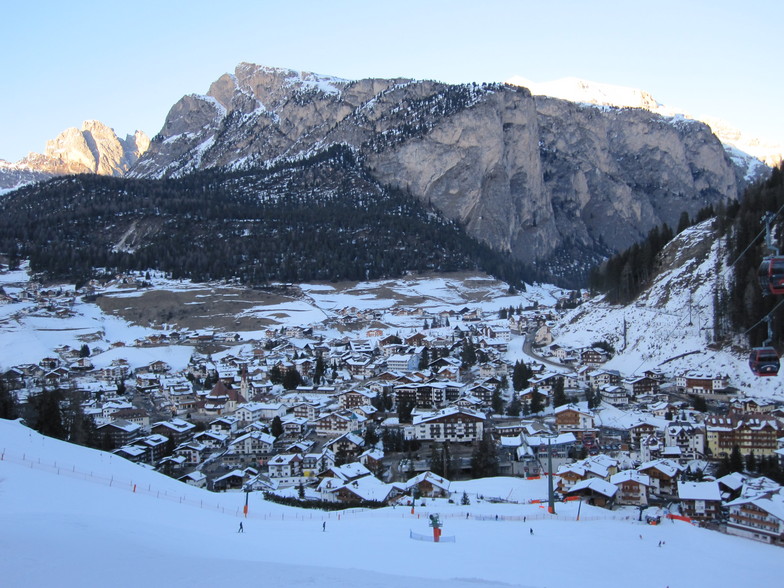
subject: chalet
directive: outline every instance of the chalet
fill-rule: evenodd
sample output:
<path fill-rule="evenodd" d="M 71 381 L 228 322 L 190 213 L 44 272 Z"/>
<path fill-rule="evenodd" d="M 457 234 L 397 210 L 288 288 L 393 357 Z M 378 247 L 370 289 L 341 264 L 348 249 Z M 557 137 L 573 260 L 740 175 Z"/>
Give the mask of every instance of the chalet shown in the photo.
<path fill-rule="evenodd" d="M 196 470 L 179 477 L 178 480 L 187 484 L 200 488 L 206 488 L 207 482 L 207 476 L 201 471 Z"/>
<path fill-rule="evenodd" d="M 418 347 L 424 346 L 427 339 L 427 336 L 420 332 L 405 338 L 404 343 L 409 346 Z"/>
<path fill-rule="evenodd" d="M 592 370 L 587 373 L 587 382 L 596 389 L 600 389 L 604 386 L 621 386 L 622 380 L 620 373 L 616 370 Z"/>
<path fill-rule="evenodd" d="M 195 466 L 203 462 L 208 457 L 210 450 L 203 444 L 194 441 L 190 441 L 181 444 L 175 448 L 172 457 L 182 459 L 182 465 Z"/>
<path fill-rule="evenodd" d="M 637 378 L 631 379 L 628 384 L 633 396 L 637 397 L 652 394 L 659 394 L 660 383 L 657 379 L 647 376 L 643 376 Z"/>
<path fill-rule="evenodd" d="M 269 434 L 258 431 L 252 431 L 242 435 L 230 442 L 228 447 L 229 453 L 240 456 L 251 458 L 255 460 L 267 457 L 271 455 L 275 441 L 275 437 Z"/>
<path fill-rule="evenodd" d="M 237 418 L 241 425 L 259 421 L 270 421 L 276 417 L 283 417 L 287 411 L 286 405 L 282 403 L 273 403 L 251 402 L 238 405 L 232 416 Z"/>
<path fill-rule="evenodd" d="M 704 457 L 706 445 L 706 430 L 704 425 L 683 421 L 671 421 L 669 425 L 665 428 L 665 445 L 671 447 L 677 447 L 681 450 L 681 454 L 684 459 L 698 459 Z"/>
<path fill-rule="evenodd" d="M 594 414 L 588 411 L 582 411 L 574 405 L 570 404 L 561 406 L 555 409 L 556 427 L 558 431 L 566 431 L 594 429 Z"/>
<path fill-rule="evenodd" d="M 316 434 L 329 436 L 334 435 L 339 435 L 348 432 L 357 432 L 362 430 L 367 419 L 353 412 L 346 410 L 336 412 L 332 412 L 317 418 L 314 422 Z"/>
<path fill-rule="evenodd" d="M 650 477 L 635 470 L 625 470 L 615 474 L 610 478 L 609 482 L 618 487 L 618 492 L 616 495 L 616 504 L 623 505 L 645 506 L 648 505 L 648 494 L 651 484 Z"/>
<path fill-rule="evenodd" d="M 379 474 L 384 468 L 383 462 L 384 454 L 382 450 L 372 448 L 365 451 L 359 456 L 358 461 L 375 474 Z"/>
<path fill-rule="evenodd" d="M 448 498 L 450 494 L 449 489 L 451 482 L 448 480 L 429 471 L 427 471 L 410 479 L 403 484 L 407 492 L 415 492 L 418 496 L 434 498 Z"/>
<path fill-rule="evenodd" d="M 101 405 L 101 416 L 105 419 L 111 419 L 116 412 L 123 410 L 133 410 L 134 406 L 129 402 L 122 400 L 108 400 Z"/>
<path fill-rule="evenodd" d="M 148 460 L 148 454 L 146 448 L 140 445 L 137 445 L 129 445 L 123 446 L 113 451 L 112 453 L 132 462 L 136 463 L 147 462 Z"/>
<path fill-rule="evenodd" d="M 637 469 L 637 471 L 648 476 L 650 484 L 651 491 L 661 496 L 673 497 L 677 495 L 677 486 L 678 480 L 684 468 L 674 461 L 667 459 L 658 459 L 653 461 L 641 464 Z"/>
<path fill-rule="evenodd" d="M 609 358 L 608 354 L 604 350 L 597 348 L 588 348 L 580 351 L 580 362 L 585 365 L 599 365 L 607 362 Z"/>
<path fill-rule="evenodd" d="M 650 422 L 640 421 L 635 424 L 629 426 L 627 430 L 630 438 L 630 446 L 634 448 L 638 448 L 643 437 L 646 437 L 659 430 L 659 426 Z"/>
<path fill-rule="evenodd" d="M 18 367 L 13 367 L 8 370 L 0 374 L 0 380 L 7 390 L 12 391 L 24 388 L 25 384 L 25 375 L 22 369 Z"/>
<path fill-rule="evenodd" d="M 290 413 L 297 418 L 304 418 L 310 421 L 315 420 L 319 414 L 319 406 L 317 403 L 299 402 L 290 407 Z"/>
<path fill-rule="evenodd" d="M 353 408 L 365 405 L 370 403 L 376 395 L 368 390 L 350 390 L 337 394 L 337 396 L 341 408 Z"/>
<path fill-rule="evenodd" d="M 303 476 L 307 478 L 314 477 L 330 468 L 335 466 L 335 456 L 330 450 L 325 450 L 320 453 L 307 453 L 303 454 L 302 469 Z"/>
<path fill-rule="evenodd" d="M 233 416 L 228 416 L 224 417 L 219 417 L 209 422 L 209 429 L 223 434 L 231 435 L 237 431 L 239 426 L 238 420 Z"/>
<path fill-rule="evenodd" d="M 323 482 L 330 479 L 335 479 L 341 482 L 346 482 L 355 480 L 373 474 L 368 468 L 359 462 L 351 462 L 339 466 L 333 465 L 320 472 L 317 477 Z M 337 487 L 333 484 L 332 488 Z"/>
<path fill-rule="evenodd" d="M 362 501 L 370 501 L 388 503 L 402 494 L 402 486 L 398 484 L 388 484 L 379 480 L 372 475 L 368 475 L 349 482 L 338 483 L 334 479 L 326 481 L 322 489 L 322 495 L 327 500 L 350 503 Z"/>
<path fill-rule="evenodd" d="M 719 487 L 717 481 L 710 481 L 706 482 L 677 482 L 677 493 L 681 506 L 681 514 L 696 520 L 703 521 L 716 520 L 721 514 L 720 510 L 722 502 Z"/>
<path fill-rule="evenodd" d="M 453 382 L 429 381 L 430 382 L 420 383 L 415 382 L 397 385 L 393 388 L 397 404 L 407 403 L 420 408 L 429 408 L 440 407 L 455 400 L 459 397 L 462 386 Z"/>
<path fill-rule="evenodd" d="M 170 420 L 154 423 L 151 427 L 151 432 L 155 434 L 160 434 L 172 440 L 176 445 L 178 445 L 191 438 L 195 432 L 195 425 L 182 419 L 175 418 Z"/>
<path fill-rule="evenodd" d="M 100 437 L 108 436 L 115 447 L 120 447 L 131 444 L 141 433 L 142 427 L 138 424 L 120 419 L 96 427 Z"/>
<path fill-rule="evenodd" d="M 613 406 L 624 406 L 630 403 L 627 389 L 620 385 L 603 385 L 598 388 L 599 394 L 602 400 Z"/>
<path fill-rule="evenodd" d="M 568 497 L 579 497 L 590 505 L 607 508 L 612 508 L 619 487 L 601 478 L 588 478 L 575 483 L 567 493 Z"/>
<path fill-rule="evenodd" d="M 370 357 L 353 357 L 349 358 L 344 362 L 346 367 L 351 375 L 356 378 L 365 379 L 373 377 L 375 375 L 377 366 Z"/>
<path fill-rule="evenodd" d="M 733 401 L 730 405 L 729 411 L 735 413 L 739 413 L 743 414 L 747 413 L 760 414 L 768 414 L 772 412 L 776 409 L 776 405 L 772 403 L 767 403 L 761 402 L 753 398 L 744 398 Z"/>
<path fill-rule="evenodd" d="M 566 493 L 570 491 L 574 485 L 583 480 L 594 478 L 610 481 L 610 477 L 618 471 L 618 461 L 605 455 L 599 454 L 574 463 L 562 466 L 556 471 L 555 475 L 558 479 L 557 484 L 558 491 L 562 493 Z"/>
<path fill-rule="evenodd" d="M 594 414 L 588 411 L 583 411 L 570 404 L 558 407 L 555 411 L 556 423 L 556 428 L 559 432 L 564 433 L 568 432 L 573 434 L 577 441 L 585 447 L 590 447 L 595 444 L 598 436 L 598 428 L 595 427 Z"/>
<path fill-rule="evenodd" d="M 144 409 L 130 408 L 122 408 L 113 412 L 111 415 L 112 420 L 123 419 L 138 424 L 145 430 L 149 429 L 150 423 L 149 415 Z"/>
<path fill-rule="evenodd" d="M 405 428 L 405 438 L 441 442 L 447 441 L 461 443 L 469 443 L 482 439 L 486 417 L 481 413 L 456 406 L 452 406 L 433 413 L 428 413 L 417 415 L 413 418 L 412 426 Z"/>
<path fill-rule="evenodd" d="M 292 437 L 296 438 L 303 437 L 306 433 L 308 429 L 308 419 L 291 415 L 288 415 L 282 419 L 282 423 L 284 435 L 290 438 Z"/>
<path fill-rule="evenodd" d="M 213 491 L 224 491 L 230 489 L 240 489 L 244 487 L 246 483 L 254 476 L 258 474 L 258 472 L 251 468 L 247 468 L 244 470 L 234 470 L 213 480 L 211 485 Z"/>
<path fill-rule="evenodd" d="M 197 433 L 193 438 L 195 442 L 203 445 L 209 449 L 218 449 L 226 446 L 230 438 L 227 433 L 219 432 L 211 429 Z"/>
<path fill-rule="evenodd" d="M 324 443 L 324 447 L 332 452 L 338 460 L 352 461 L 362 453 L 365 444 L 363 438 L 353 433 L 345 433 L 338 437 Z"/>
<path fill-rule="evenodd" d="M 679 375 L 676 379 L 676 386 L 680 392 L 688 394 L 703 395 L 713 395 L 728 388 L 729 384 L 729 378 L 725 375 L 708 375 L 695 372 L 689 372 Z"/>
<path fill-rule="evenodd" d="M 124 380 L 129 376 L 130 368 L 126 359 L 117 359 L 112 361 L 110 365 L 99 370 L 98 371 L 97 376 L 101 379 L 106 381 L 115 382 L 119 380 Z"/>
<path fill-rule="evenodd" d="M 159 360 L 154 361 L 146 367 L 146 370 L 152 373 L 158 374 L 167 372 L 171 370 L 171 368 L 166 362 Z"/>

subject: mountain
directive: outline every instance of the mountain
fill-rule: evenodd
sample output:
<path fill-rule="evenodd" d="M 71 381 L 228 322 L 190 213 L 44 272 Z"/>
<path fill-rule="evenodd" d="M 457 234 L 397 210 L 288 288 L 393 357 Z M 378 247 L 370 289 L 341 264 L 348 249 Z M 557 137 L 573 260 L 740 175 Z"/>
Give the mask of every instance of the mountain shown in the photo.
<path fill-rule="evenodd" d="M 310 157 L 265 168 L 232 172 L 214 169 L 162 180 L 84 175 L 60 178 L 14 191 L 0 200 L 0 250 L 30 260 L 31 268 L 52 278 L 81 282 L 99 269 L 98 274 L 153 268 L 169 272 L 173 277 L 200 280 L 237 280 L 253 286 L 274 282 L 361 280 L 404 275 L 407 271 L 438 272 L 482 269 L 517 286 L 538 277 L 506 254 L 468 237 L 457 225 L 405 192 L 379 184 L 359 165 L 349 147 L 338 145 Z"/>
<path fill-rule="evenodd" d="M 560 277 L 581 277 L 600 259 L 641 239 L 653 227 L 665 223 L 675 226 L 682 211 L 694 216 L 700 209 L 741 195 L 748 169 L 736 165 L 707 125 L 681 117 L 671 118 L 635 108 L 597 108 L 553 98 L 533 96 L 527 89 L 503 84 L 450 85 L 431 81 L 366 79 L 353 81 L 244 63 L 212 84 L 206 95 L 189 94 L 175 104 L 147 152 L 129 173 L 134 177 L 176 177 L 215 166 L 239 170 L 283 160 L 295 160 L 337 144 L 349 145 L 367 172 L 379 183 L 406 191 L 461 225 L 471 236 Z"/>
<path fill-rule="evenodd" d="M 149 138 L 141 131 L 136 131 L 134 135 L 128 135 L 123 139 L 119 138 L 113 130 L 100 121 L 90 120 L 83 123 L 81 130 L 73 127 L 67 129 L 54 139 L 47 142 L 44 154 L 31 153 L 16 163 L 0 161 L 0 190 L 9 190 L 34 181 L 44 180 L 55 176 L 82 173 L 95 173 L 100 175 L 121 176 L 145 153 L 149 146 Z"/>
<path fill-rule="evenodd" d="M 738 165 L 748 169 L 747 176 L 751 179 L 759 179 L 760 174 L 767 174 L 766 166 L 777 166 L 784 158 L 784 145 L 779 144 L 752 136 L 719 119 L 711 117 L 695 117 L 659 103 L 650 93 L 640 89 L 601 83 L 574 78 L 565 78 L 547 82 L 534 82 L 521 76 L 512 76 L 507 83 L 528 88 L 535 95 L 550 96 L 574 102 L 603 106 L 630 108 L 639 108 L 668 117 L 682 117 L 698 120 L 707 124 L 724 145 L 731 157 L 738 159 Z"/>

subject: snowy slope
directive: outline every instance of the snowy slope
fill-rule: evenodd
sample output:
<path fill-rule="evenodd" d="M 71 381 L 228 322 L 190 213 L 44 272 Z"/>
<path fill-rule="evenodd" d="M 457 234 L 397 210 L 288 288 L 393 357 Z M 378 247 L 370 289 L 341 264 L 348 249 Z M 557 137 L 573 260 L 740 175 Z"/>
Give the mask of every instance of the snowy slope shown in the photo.
<path fill-rule="evenodd" d="M 707 346 L 711 340 L 713 321 L 713 294 L 716 281 L 727 279 L 728 269 L 717 261 L 724 258 L 721 242 L 713 242 L 710 220 L 683 231 L 665 250 L 663 254 L 675 256 L 674 268 L 659 276 L 651 287 L 634 304 L 627 306 L 611 306 L 600 298 L 591 301 L 565 315 L 554 329 L 555 342 L 563 346 L 582 347 L 603 340 L 613 345 L 618 353 L 605 367 L 618 370 L 625 376 L 640 375 L 647 369 L 659 369 L 671 377 L 688 371 L 728 375 L 732 385 L 748 396 L 784 400 L 784 389 L 780 378 L 758 378 L 749 371 L 746 355 L 723 350 L 710 350 Z"/>
<path fill-rule="evenodd" d="M 3 554 L 3 585 L 8 587 L 163 586 L 293 586 L 397 588 L 401 586 L 464 587 L 491 584 L 536 587 L 608 587 L 633 585 L 642 588 L 710 586 L 717 588 L 747 585 L 772 586 L 780 568 L 781 549 L 674 521 L 653 528 L 637 522 L 637 509 L 610 511 L 583 506 L 577 523 L 577 503 L 557 504 L 557 515 L 548 519 L 538 504 L 479 504 L 474 493 L 469 507 L 431 501 L 412 515 L 407 507 L 336 514 L 299 510 L 268 503 L 252 493 L 248 518 L 242 519 L 243 492 L 210 493 L 195 489 L 115 457 L 39 436 L 16 422 L 0 421 L 0 548 Z M 468 492 L 512 495 L 519 500 L 543 497 L 545 482 L 499 478 L 464 483 Z M 437 544 L 410 540 L 408 531 L 429 535 L 426 513 L 436 511 L 442 516 L 444 537 L 455 536 L 456 542 Z M 236 533 L 241 520 L 246 532 Z M 458 499 L 464 486 L 456 484 Z"/>

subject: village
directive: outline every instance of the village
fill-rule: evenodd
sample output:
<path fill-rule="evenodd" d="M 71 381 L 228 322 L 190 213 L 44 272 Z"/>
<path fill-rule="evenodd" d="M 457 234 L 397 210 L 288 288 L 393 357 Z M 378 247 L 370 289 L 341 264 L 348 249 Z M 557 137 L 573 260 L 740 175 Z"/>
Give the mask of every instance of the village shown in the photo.
<path fill-rule="evenodd" d="M 102 449 L 190 484 L 217 492 L 229 490 L 264 491 L 269 496 L 338 506 L 410 504 L 422 497 L 450 498 L 450 481 L 499 475 L 535 478 L 551 475 L 557 500 L 577 500 L 608 509 L 626 506 L 650 508 L 725 532 L 773 544 L 784 544 L 784 495 L 778 482 L 784 461 L 784 406 L 740 395 L 726 374 L 650 370 L 638 376 L 603 367 L 615 351 L 603 340 L 584 348 L 568 348 L 555 343 L 550 327 L 565 309 L 581 302 L 581 293 L 570 292 L 551 306 L 539 304 L 484 310 L 477 304 L 431 312 L 416 306 L 397 306 L 386 311 L 343 307 L 326 323 L 266 327 L 262 336 L 246 339 L 241 332 L 169 330 L 114 344 L 117 358 L 97 369 L 89 343 L 58 346 L 36 363 L 20 363 L 2 371 L 0 382 L 23 403 L 46 390 L 59 389 L 78 395 L 85 415 L 91 416 Z M 80 292 L 31 287 L 0 292 L 5 306 L 25 304 L 23 312 L 54 318 L 67 317 L 78 299 L 95 295 L 95 288 Z M 175 345 L 192 349 L 186 369 L 174 369 L 161 358 L 141 366 L 121 356 L 126 349 L 164 350 Z M 404 317 L 408 328 L 383 327 L 390 314 Z M 352 325 L 352 329 L 336 330 L 334 324 Z"/>

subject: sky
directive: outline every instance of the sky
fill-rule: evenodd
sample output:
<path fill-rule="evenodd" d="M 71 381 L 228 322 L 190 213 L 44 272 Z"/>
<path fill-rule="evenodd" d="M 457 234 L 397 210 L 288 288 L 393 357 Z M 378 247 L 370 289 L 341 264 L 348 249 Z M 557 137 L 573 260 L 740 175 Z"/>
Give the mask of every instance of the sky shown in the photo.
<path fill-rule="evenodd" d="M 0 52 L 3 56 L 0 95 L 0 159 L 15 161 L 30 152 L 42 152 L 47 141 L 69 127 L 79 127 L 84 120 L 99 119 L 123 136 L 139 128 L 152 137 L 161 129 L 170 108 L 185 94 L 206 93 L 211 83 L 243 61 L 353 79 L 365 77 L 431 79 L 452 83 L 504 81 L 517 74 L 538 83 L 566 77 L 645 89 L 660 102 L 698 117 L 709 114 L 771 141 L 784 143 L 784 117 L 780 116 L 778 100 L 784 93 L 784 80 L 777 72 L 782 52 L 779 26 L 784 18 L 784 3 L 773 0 L 726 1 L 664 0 L 654 3 L 607 1 L 450 0 L 381 0 L 372 3 L 358 0 L 222 0 L 140 0 L 129 2 L 40 0 L 5 4 L 0 25 Z"/>

